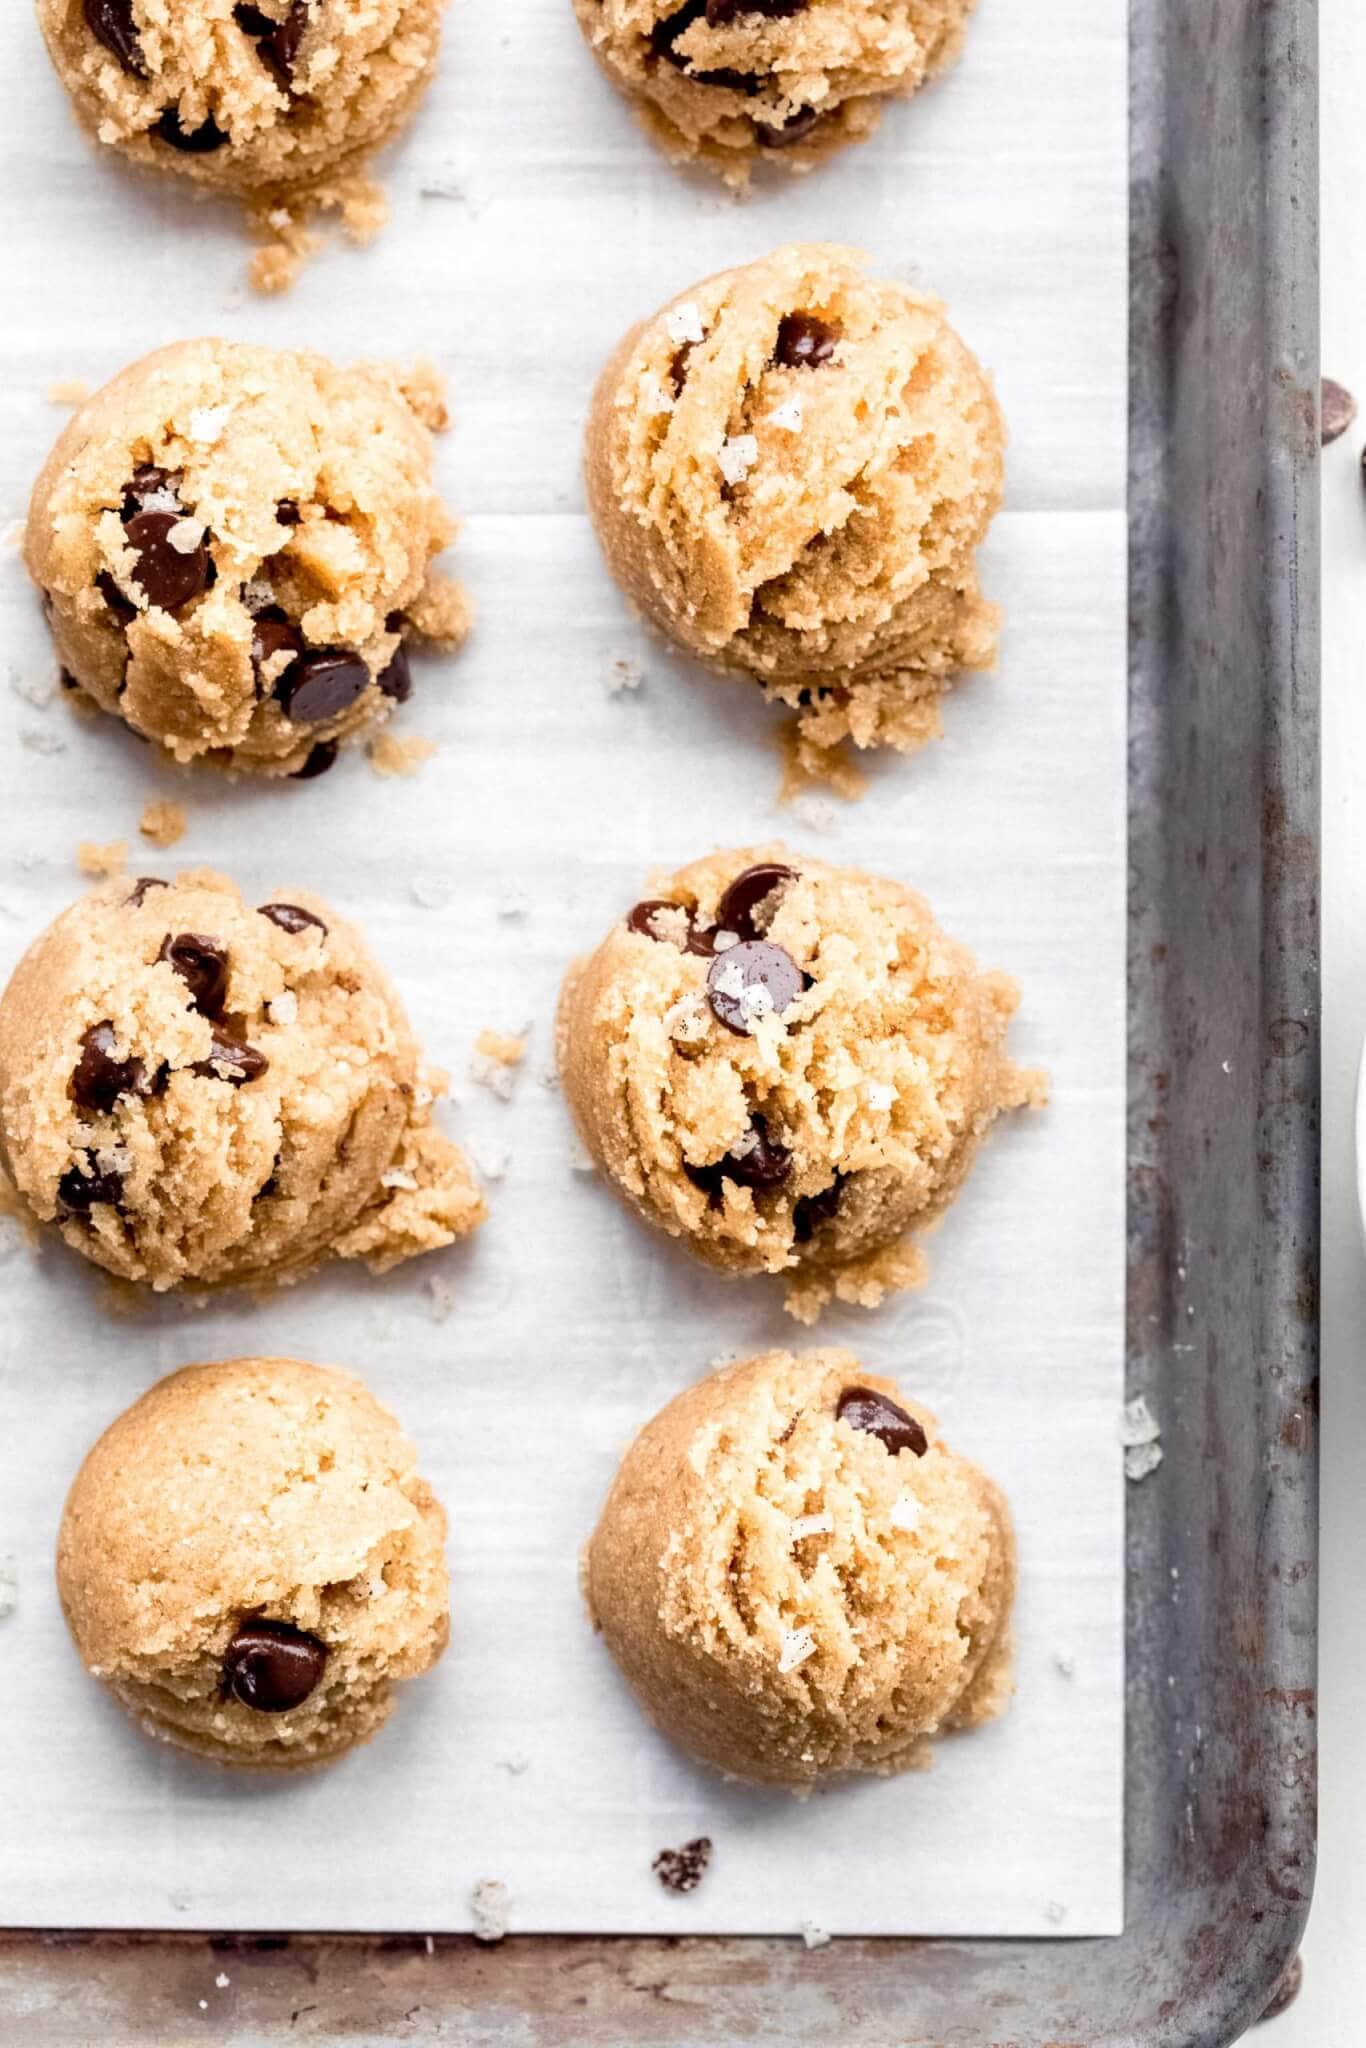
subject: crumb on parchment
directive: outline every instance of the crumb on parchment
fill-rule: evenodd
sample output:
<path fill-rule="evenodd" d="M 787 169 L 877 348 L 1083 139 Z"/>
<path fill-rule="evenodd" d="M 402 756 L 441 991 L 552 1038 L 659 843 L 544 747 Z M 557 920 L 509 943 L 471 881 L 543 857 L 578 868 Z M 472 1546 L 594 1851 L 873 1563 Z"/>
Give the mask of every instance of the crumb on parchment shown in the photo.
<path fill-rule="evenodd" d="M 796 718 L 783 721 L 777 733 L 777 742 L 784 769 L 777 799 L 780 805 L 787 805 L 812 789 L 827 788 L 847 802 L 860 800 L 868 790 L 867 777 L 847 752 L 843 742 L 832 747 L 823 747 L 804 734 Z"/>
<path fill-rule="evenodd" d="M 250 228 L 264 244 L 249 261 L 248 276 L 252 289 L 269 296 L 289 290 L 306 264 L 321 246 L 321 239 L 309 225 L 320 213 L 337 212 L 346 238 L 357 245 L 365 245 L 377 235 L 388 220 L 389 206 L 383 187 L 363 171 L 354 171 L 290 193 L 287 200 L 276 193 L 265 192 L 247 209 Z"/>
<path fill-rule="evenodd" d="M 677 1848 L 664 1848 L 654 1858 L 652 1868 L 662 1888 L 683 1895 L 697 1888 L 709 1867 L 713 1846 L 711 1837 L 703 1836 L 692 1839 Z"/>
<path fill-rule="evenodd" d="M 169 799 L 150 799 L 145 803 L 139 822 L 139 831 L 142 837 L 159 848 L 168 848 L 178 843 L 187 830 L 187 816 L 183 806 Z"/>
<path fill-rule="evenodd" d="M 91 841 L 80 841 L 77 847 L 77 864 L 83 874 L 96 879 L 105 879 L 122 873 L 126 866 L 128 849 L 127 842 L 122 840 L 103 844 Z"/>
<path fill-rule="evenodd" d="M 91 386 L 85 378 L 58 378 L 47 385 L 46 399 L 51 405 L 75 407 L 83 403 L 91 394 Z"/>
<path fill-rule="evenodd" d="M 366 752 L 372 771 L 381 778 L 412 778 L 438 752 L 437 744 L 432 740 L 416 736 L 402 737 L 383 730 L 366 744 Z"/>
<path fill-rule="evenodd" d="M 510 1921 L 511 1899 L 508 1887 L 501 1879 L 481 1879 L 472 1887 L 471 1898 L 474 1939 L 492 1944 L 501 1941 L 507 1934 Z"/>

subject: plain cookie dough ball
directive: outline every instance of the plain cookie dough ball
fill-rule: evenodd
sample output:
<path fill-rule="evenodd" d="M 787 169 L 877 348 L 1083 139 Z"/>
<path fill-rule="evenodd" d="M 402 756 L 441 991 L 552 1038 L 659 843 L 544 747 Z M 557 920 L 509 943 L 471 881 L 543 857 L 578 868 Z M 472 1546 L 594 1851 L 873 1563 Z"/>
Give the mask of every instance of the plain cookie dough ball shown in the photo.
<path fill-rule="evenodd" d="M 357 1377 L 290 1359 L 250 1358 L 184 1368 L 156 1385 L 115 1421 L 90 1451 L 68 1496 L 58 1541 L 57 1572 L 61 1605 L 82 1660 L 149 1734 L 224 1764 L 283 1767 L 325 1763 L 376 1733 L 392 1709 L 394 1682 L 426 1672 L 446 1648 L 449 1626 L 445 1512 L 416 1470 L 413 1445 Z"/>
<path fill-rule="evenodd" d="M 775 1351 L 723 1369 L 675 1398 L 645 1427 L 627 1451 L 586 1554 L 586 1591 L 593 1620 L 643 1708 L 661 1731 L 703 1762 L 728 1774 L 802 1790 L 835 1773 L 891 1773 L 922 1762 L 925 1737 L 995 1717 L 1010 1698 L 1009 1617 L 1016 1574 L 1006 1502 L 988 1478 L 945 1446 L 926 1411 L 906 1404 L 893 1381 L 865 1374 L 849 1352 L 824 1349 L 799 1356 Z"/>
<path fill-rule="evenodd" d="M 67 676 L 93 702 L 178 759 L 279 776 L 315 775 L 331 764 L 340 743 L 386 719 L 411 693 L 408 641 L 459 642 L 469 622 L 464 593 L 430 566 L 457 530 L 433 486 L 431 427 L 445 420 L 435 375 L 373 364 L 342 369 L 319 355 L 206 339 L 164 347 L 123 371 L 75 412 L 55 446 L 33 490 L 24 546 Z"/>
<path fill-rule="evenodd" d="M 865 139 L 876 129 L 885 97 L 911 94 L 956 56 L 974 0 L 683 0 L 574 0 L 579 23 L 603 70 L 634 108 L 651 137 L 676 161 L 702 164 L 742 188 L 756 164 L 770 163 L 804 172 L 846 143 Z"/>
<path fill-rule="evenodd" d="M 990 667 L 997 651 L 998 612 L 980 596 L 975 555 L 1002 497 L 1004 428 L 988 377 L 948 323 L 939 301 L 906 285 L 866 278 L 854 252 L 827 245 L 794 246 L 694 286 L 628 334 L 599 379 L 586 436 L 586 483 L 591 514 L 611 571 L 630 600 L 685 651 L 719 669 L 752 676 L 769 696 L 797 709 L 803 736 L 823 748 L 844 740 L 911 750 L 940 731 L 939 700 L 960 670 Z"/>
<path fill-rule="evenodd" d="M 774 847 L 716 853 L 672 875 L 658 875 L 594 953 L 569 969 L 559 1007 L 559 1059 L 566 1096 L 589 1154 L 630 1207 L 726 1274 L 789 1273 L 788 1309 L 808 1321 L 831 1296 L 873 1307 L 887 1287 L 919 1284 L 924 1260 L 903 1236 L 941 1213 L 957 1194 L 983 1137 L 1000 1112 L 1044 1099 L 1044 1077 L 1014 1065 L 1004 1043 L 1019 992 L 1006 975 L 981 972 L 966 949 L 938 928 L 924 899 L 902 885 Z"/>
<path fill-rule="evenodd" d="M 68 909 L 29 947 L 0 1000 L 0 1159 L 37 1218 L 55 1224 L 69 1245 L 120 1279 L 167 1288 L 289 1281 L 328 1257 L 363 1258 L 376 1272 L 470 1233 L 484 1218 L 484 1207 L 465 1157 L 434 1123 L 431 1106 L 440 1078 L 425 1071 L 398 996 L 357 933 L 316 896 L 296 891 L 252 909 L 228 879 L 194 870 L 169 885 L 153 879 L 110 881 Z"/>
<path fill-rule="evenodd" d="M 444 0 L 209 0 L 38 0 L 39 20 L 56 70 L 87 133 L 140 164 L 249 197 L 316 185 L 354 166 L 402 127 L 428 80 L 437 56 Z"/>

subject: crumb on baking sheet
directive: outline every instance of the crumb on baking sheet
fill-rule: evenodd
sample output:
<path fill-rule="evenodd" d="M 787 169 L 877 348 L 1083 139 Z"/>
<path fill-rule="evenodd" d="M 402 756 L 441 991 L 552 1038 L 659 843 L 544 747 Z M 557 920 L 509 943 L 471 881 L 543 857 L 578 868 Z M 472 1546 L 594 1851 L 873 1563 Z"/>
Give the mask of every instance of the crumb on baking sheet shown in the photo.
<path fill-rule="evenodd" d="M 603 679 L 604 690 L 609 697 L 638 692 L 645 678 L 637 664 L 625 658 L 616 658 Z"/>
<path fill-rule="evenodd" d="M 417 736 L 402 737 L 383 730 L 366 744 L 366 752 L 372 771 L 381 778 L 412 778 L 438 752 L 437 742 Z"/>
<path fill-rule="evenodd" d="M 455 1306 L 455 1296 L 450 1284 L 441 1277 L 433 1275 L 427 1278 L 425 1284 L 429 1300 L 429 1312 L 434 1322 L 443 1323 L 449 1318 Z"/>
<path fill-rule="evenodd" d="M 525 1056 L 529 1033 L 528 1028 L 518 1034 L 501 1034 L 489 1029 L 482 1030 L 476 1038 L 469 1069 L 469 1078 L 504 1101 L 510 1100 L 516 1087 L 517 1072 Z"/>
<path fill-rule="evenodd" d="M 361 169 L 289 193 L 287 201 L 277 193 L 263 192 L 248 208 L 248 224 L 263 244 L 248 264 L 248 279 L 254 290 L 270 296 L 290 289 L 304 266 L 321 246 L 321 239 L 309 225 L 320 213 L 337 212 L 346 238 L 360 246 L 370 241 L 385 226 L 390 208 L 383 187 Z"/>
<path fill-rule="evenodd" d="M 825 1947 L 831 1943 L 832 1937 L 828 1931 L 817 1922 L 808 1919 L 801 1922 L 800 1930 L 804 1946 L 809 1950 Z"/>
<path fill-rule="evenodd" d="M 471 1891 L 474 1939 L 482 1942 L 497 1943 L 507 1935 L 510 1919 L 511 1899 L 507 1885 L 499 1879 L 483 1879 L 476 1882 Z"/>
<path fill-rule="evenodd" d="M 1123 1451 L 1126 1477 L 1132 1481 L 1139 1481 L 1155 1471 L 1162 1461 L 1161 1428 L 1145 1397 L 1141 1394 L 1126 1402 L 1121 1417 L 1119 1436 Z"/>
<path fill-rule="evenodd" d="M 52 405 L 74 407 L 84 403 L 91 393 L 91 386 L 86 378 L 58 378 L 49 383 L 46 390 L 47 401 Z"/>
<path fill-rule="evenodd" d="M 126 865 L 128 849 L 127 842 L 122 840 L 103 844 L 91 841 L 79 841 L 76 852 L 77 864 L 82 873 L 92 878 L 105 879 L 122 873 Z"/>
<path fill-rule="evenodd" d="M 845 801 L 857 801 L 867 792 L 868 779 L 841 744 L 831 748 L 823 747 L 806 737 L 797 719 L 788 719 L 778 729 L 777 740 L 783 771 L 778 796 L 779 805 L 794 804 L 796 799 L 811 791 L 826 788 Z"/>
<path fill-rule="evenodd" d="M 706 1872 L 712 1856 L 713 1845 L 710 1837 L 700 1835 L 677 1848 L 664 1848 L 653 1858 L 652 1868 L 662 1888 L 677 1893 L 688 1893 L 697 1888 Z"/>
<path fill-rule="evenodd" d="M 143 807 L 138 828 L 141 836 L 157 847 L 167 848 L 178 843 L 187 830 L 187 815 L 182 805 L 167 799 L 149 799 Z"/>

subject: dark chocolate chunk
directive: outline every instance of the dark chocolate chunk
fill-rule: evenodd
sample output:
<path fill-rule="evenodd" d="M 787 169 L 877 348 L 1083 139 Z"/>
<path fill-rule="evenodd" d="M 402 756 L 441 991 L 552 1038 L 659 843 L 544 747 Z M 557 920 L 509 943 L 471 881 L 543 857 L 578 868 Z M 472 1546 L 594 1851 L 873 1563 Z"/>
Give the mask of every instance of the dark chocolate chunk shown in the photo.
<path fill-rule="evenodd" d="M 685 0 L 685 4 L 657 22 L 651 32 L 650 41 L 654 53 L 690 78 L 694 83 L 733 90 L 752 97 L 761 90 L 762 82 L 757 76 L 724 67 L 711 70 L 692 70 L 690 59 L 675 47 L 693 24 L 707 14 L 709 0 Z"/>
<path fill-rule="evenodd" d="M 269 1068 L 269 1059 L 256 1048 L 248 1044 L 223 1024 L 216 1024 L 212 1031 L 210 1056 L 207 1060 L 194 1063 L 190 1071 L 199 1078 L 223 1080 L 233 1087 L 241 1087 L 261 1077 Z"/>
<path fill-rule="evenodd" d="M 230 138 L 210 115 L 195 129 L 186 131 L 181 122 L 178 106 L 167 106 L 149 131 L 179 153 L 194 154 L 212 153 L 228 143 Z"/>
<path fill-rule="evenodd" d="M 351 648 L 312 648 L 300 655 L 274 686 L 274 694 L 286 718 L 295 723 L 317 723 L 336 716 L 350 706 L 369 685 L 370 673 L 364 661 Z"/>
<path fill-rule="evenodd" d="M 293 527 L 299 524 L 301 515 L 298 504 L 292 500 L 282 500 L 276 506 L 276 518 L 278 523 L 286 527 Z"/>
<path fill-rule="evenodd" d="M 137 1057 L 115 1058 L 117 1035 L 111 1021 L 103 1020 L 88 1028 L 81 1038 L 81 1055 L 72 1074 L 69 1086 L 71 1097 L 78 1107 L 97 1113 L 108 1113 L 121 1096 L 128 1094 L 147 1096 L 153 1092 L 144 1062 Z"/>
<path fill-rule="evenodd" d="M 781 1016 L 802 992 L 805 977 L 784 948 L 765 940 L 742 941 L 715 956 L 707 978 L 708 1000 L 717 1019 L 736 1035 L 751 1035 L 759 1018 L 774 1011 Z"/>
<path fill-rule="evenodd" d="M 800 110 L 780 124 L 755 123 L 756 140 L 761 147 L 776 150 L 794 146 L 806 138 L 818 124 L 822 117 L 821 112 L 812 106 Z"/>
<path fill-rule="evenodd" d="M 712 932 L 700 929 L 696 924 L 694 914 L 687 906 L 665 899 L 648 899 L 637 904 L 627 916 L 628 928 L 653 939 L 657 938 L 651 922 L 656 912 L 682 910 L 687 918 L 687 932 L 684 948 L 688 953 L 710 958 L 714 951 Z"/>
<path fill-rule="evenodd" d="M 120 624 L 126 626 L 137 614 L 137 607 L 119 588 L 109 571 L 100 571 L 95 580 L 95 586 L 102 594 L 108 607 Z"/>
<path fill-rule="evenodd" d="M 192 1006 L 202 1014 L 212 1018 L 221 1015 L 225 1003 L 229 976 L 229 951 L 217 937 L 201 934 L 184 932 L 177 935 L 167 935 L 157 957 L 162 961 L 168 961 L 190 990 Z"/>
<path fill-rule="evenodd" d="M 813 1195 L 802 1195 L 793 1207 L 793 1234 L 795 1243 L 809 1244 L 819 1226 L 833 1219 L 838 1212 L 847 1176 L 838 1173 L 829 1187 Z"/>
<path fill-rule="evenodd" d="M 283 1713 L 300 1705 L 316 1688 L 322 1678 L 328 1655 L 327 1646 L 317 1637 L 282 1621 L 254 1618 L 241 1623 L 226 1650 L 223 1665 L 223 1689 L 246 1707 L 265 1713 Z"/>
<path fill-rule="evenodd" d="M 784 316 L 780 323 L 773 358 L 775 364 L 786 367 L 821 367 L 831 359 L 843 332 L 839 327 L 808 313 L 795 313 Z"/>
<path fill-rule="evenodd" d="M 256 687 L 259 694 L 264 685 L 263 670 L 267 661 L 285 651 L 296 656 L 302 652 L 304 643 L 300 631 L 279 606 L 269 606 L 254 616 L 251 656 Z M 292 670 L 292 662 L 271 684 L 275 693 Z"/>
<path fill-rule="evenodd" d="M 273 902 L 259 907 L 259 913 L 290 934 L 296 934 L 308 928 L 315 928 L 326 936 L 328 928 L 323 920 L 300 906 L 285 902 Z"/>
<path fill-rule="evenodd" d="M 784 1185 L 791 1173 L 791 1152 L 770 1136 L 765 1118 L 756 1113 L 752 1117 L 748 1138 L 719 1161 L 700 1167 L 685 1163 L 684 1170 L 690 1180 L 708 1195 L 712 1207 L 722 1206 L 722 1182 L 728 1179 L 756 1191 L 769 1191 Z"/>
<path fill-rule="evenodd" d="M 382 694 L 398 703 L 406 703 L 411 698 L 413 685 L 409 658 L 406 647 L 401 642 L 389 663 L 377 678 L 377 685 Z"/>
<path fill-rule="evenodd" d="M 875 1436 L 892 1456 L 907 1449 L 918 1457 L 926 1455 L 929 1441 L 921 1425 L 896 1403 L 884 1394 L 862 1387 L 848 1387 L 842 1391 L 837 1406 L 837 1419 L 846 1421 L 857 1430 Z"/>
<path fill-rule="evenodd" d="M 697 344 L 685 341 L 675 352 L 670 363 L 670 379 L 675 399 L 681 395 L 686 380 L 688 361 L 693 349 Z"/>
<path fill-rule="evenodd" d="M 687 1893 L 696 1888 L 708 1868 L 712 1853 L 712 1840 L 704 1836 L 689 1841 L 680 1847 L 661 1850 L 653 1860 L 652 1868 L 664 1889 L 679 1893 Z"/>
<path fill-rule="evenodd" d="M 57 1191 L 59 1204 L 68 1214 L 86 1215 L 96 1204 L 117 1205 L 122 1195 L 124 1182 L 123 1174 L 113 1168 L 105 1169 L 92 1161 L 85 1166 L 74 1164 L 60 1177 Z"/>
<path fill-rule="evenodd" d="M 146 876 L 137 879 L 126 901 L 125 907 L 140 907 L 150 891 L 168 886 L 162 878 Z"/>
<path fill-rule="evenodd" d="M 734 932 L 742 940 L 752 940 L 762 935 L 753 920 L 755 910 L 777 891 L 796 878 L 795 870 L 783 864 L 769 862 L 753 865 L 735 877 L 722 896 L 716 912 L 716 930 Z"/>
<path fill-rule="evenodd" d="M 315 744 L 302 766 L 293 772 L 293 779 L 315 779 L 329 771 L 335 765 L 339 752 L 339 744 L 334 739 Z"/>
<path fill-rule="evenodd" d="M 192 550 L 183 553 L 168 537 L 182 523 L 183 513 L 143 509 L 134 513 L 124 524 L 128 542 L 138 558 L 132 575 L 151 605 L 168 612 L 176 612 L 208 589 L 212 564 L 205 535 Z"/>
<path fill-rule="evenodd" d="M 133 16 L 132 0 L 84 0 L 84 19 L 91 32 L 118 60 L 123 69 L 132 76 L 146 79 L 148 72 L 142 51 L 139 32 Z"/>
<path fill-rule="evenodd" d="M 273 18 L 255 5 L 241 4 L 234 7 L 234 20 L 242 31 L 256 41 L 261 59 L 284 91 L 290 91 L 300 43 L 308 23 L 309 13 L 308 0 L 295 0 L 282 20 Z"/>

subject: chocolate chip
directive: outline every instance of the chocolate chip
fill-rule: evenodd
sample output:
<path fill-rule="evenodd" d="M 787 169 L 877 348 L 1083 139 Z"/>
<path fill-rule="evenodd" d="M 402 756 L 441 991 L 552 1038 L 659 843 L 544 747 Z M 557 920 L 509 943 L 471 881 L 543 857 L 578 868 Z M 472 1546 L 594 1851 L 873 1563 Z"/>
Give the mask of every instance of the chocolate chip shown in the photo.
<path fill-rule="evenodd" d="M 186 154 L 203 154 L 212 153 L 229 142 L 230 138 L 210 115 L 196 128 L 188 131 L 182 126 L 178 106 L 167 106 L 153 125 L 151 132 L 173 149 Z"/>
<path fill-rule="evenodd" d="M 100 590 L 108 607 L 120 624 L 125 626 L 137 616 L 138 607 L 123 594 L 109 571 L 101 571 L 95 580 L 95 587 Z"/>
<path fill-rule="evenodd" d="M 206 1060 L 194 1063 L 190 1070 L 197 1077 L 225 1081 L 234 1088 L 243 1086 L 262 1076 L 269 1068 L 269 1059 L 257 1049 L 235 1035 L 222 1023 L 212 1029 L 210 1057 Z"/>
<path fill-rule="evenodd" d="M 140 907 L 150 891 L 168 886 L 160 877 L 146 876 L 137 879 L 131 892 L 125 901 L 125 907 Z"/>
<path fill-rule="evenodd" d="M 140 510 L 124 523 L 127 538 L 138 559 L 132 575 L 151 605 L 168 612 L 176 612 L 202 594 L 209 587 L 211 562 L 205 536 L 186 553 L 173 544 L 169 535 L 183 523 L 184 514 L 162 510 Z"/>
<path fill-rule="evenodd" d="M 258 695 L 264 686 L 263 670 L 267 661 L 285 651 L 296 657 L 302 651 L 304 643 L 300 631 L 279 607 L 269 606 L 254 616 L 251 655 L 254 676 Z M 278 687 L 291 672 L 292 663 L 272 683 L 272 691 L 278 691 Z"/>
<path fill-rule="evenodd" d="M 754 911 L 777 891 L 796 879 L 795 870 L 783 864 L 770 862 L 755 864 L 735 877 L 722 896 L 716 912 L 716 929 L 736 933 L 742 940 L 753 940 L 761 935 L 753 920 Z"/>
<path fill-rule="evenodd" d="M 411 698 L 413 686 L 409 658 L 405 647 L 401 642 L 389 663 L 376 680 L 382 694 L 398 703 L 405 703 Z"/>
<path fill-rule="evenodd" d="M 316 1688 L 322 1678 L 328 1655 L 327 1646 L 318 1638 L 287 1623 L 260 1618 L 241 1623 L 224 1653 L 223 1689 L 246 1707 L 265 1713 L 283 1713 L 300 1705 Z"/>
<path fill-rule="evenodd" d="M 652 1868 L 663 1888 L 678 1893 L 687 1893 L 696 1888 L 708 1868 L 712 1853 L 712 1840 L 707 1837 L 698 1837 L 677 1848 L 664 1849 L 653 1858 Z"/>
<path fill-rule="evenodd" d="M 708 1000 L 716 1019 L 736 1035 L 751 1035 L 758 1020 L 769 1013 L 783 1014 L 802 992 L 805 977 L 784 948 L 764 940 L 743 941 L 716 955 L 707 977 Z"/>
<path fill-rule="evenodd" d="M 315 779 L 329 771 L 335 765 L 339 752 L 339 744 L 334 739 L 315 744 L 300 769 L 294 770 L 292 779 Z"/>
<path fill-rule="evenodd" d="M 214 1017 L 221 1014 L 226 998 L 229 975 L 229 956 L 227 948 L 214 936 L 184 932 L 177 935 L 167 935 L 157 957 L 159 961 L 168 961 L 189 989 L 193 1007 L 203 1015 Z"/>
<path fill-rule="evenodd" d="M 829 1187 L 815 1194 L 801 1196 L 794 1206 L 792 1219 L 794 1241 L 800 1244 L 809 1243 L 820 1226 L 833 1219 L 838 1212 L 847 1176 L 837 1173 L 835 1179 Z"/>
<path fill-rule="evenodd" d="M 1323 377 L 1321 381 L 1321 445 L 1326 447 L 1342 435 L 1357 416 L 1357 404 L 1351 393 L 1334 379 Z"/>
<path fill-rule="evenodd" d="M 800 110 L 780 124 L 755 123 L 756 140 L 761 147 L 776 150 L 790 147 L 804 140 L 817 125 L 822 117 L 820 111 L 812 106 Z"/>
<path fill-rule="evenodd" d="M 884 1394 L 862 1387 L 849 1387 L 842 1391 L 837 1406 L 837 1419 L 847 1421 L 855 1430 L 875 1436 L 893 1456 L 907 1449 L 918 1457 L 926 1455 L 929 1441 L 922 1426 L 896 1403 Z"/>
<path fill-rule="evenodd" d="M 795 313 L 784 316 L 779 325 L 773 359 L 775 364 L 786 367 L 820 368 L 831 359 L 842 334 L 840 327 L 807 313 Z"/>
<path fill-rule="evenodd" d="M 59 1203 L 68 1213 L 85 1215 L 97 1204 L 117 1205 L 122 1195 L 124 1180 L 122 1173 L 114 1169 L 100 1168 L 97 1164 L 89 1168 L 74 1164 L 60 1178 L 57 1191 Z"/>
<path fill-rule="evenodd" d="M 308 0 L 295 0 L 283 20 L 277 20 L 253 5 L 241 4 L 234 7 L 234 20 L 244 33 L 256 40 L 260 57 L 284 91 L 292 88 L 293 71 L 302 38 L 308 23 L 309 11 Z"/>
<path fill-rule="evenodd" d="M 169 494 L 179 503 L 175 480 L 169 472 L 154 464 L 139 464 L 125 489 L 120 515 L 125 522 L 147 506 L 148 501 L 162 494 Z"/>
<path fill-rule="evenodd" d="M 89 1027 L 81 1038 L 81 1055 L 70 1078 L 69 1093 L 78 1107 L 97 1113 L 109 1113 L 121 1096 L 128 1094 L 146 1096 L 153 1092 L 144 1062 L 137 1057 L 115 1058 L 117 1035 L 111 1021 L 103 1020 Z"/>
<path fill-rule="evenodd" d="M 273 902 L 259 907 L 259 913 L 290 934 L 295 934 L 310 928 L 315 928 L 326 936 L 328 928 L 323 920 L 300 906 L 285 902 Z"/>
<path fill-rule="evenodd" d="M 279 502 L 276 507 L 276 520 L 280 525 L 291 528 L 299 524 L 301 516 L 300 509 L 295 501 L 286 499 Z"/>
<path fill-rule="evenodd" d="M 133 17 L 132 0 L 84 0 L 84 19 L 91 32 L 118 60 L 124 70 L 132 76 L 145 78 L 149 75 L 141 47 L 139 32 Z"/>
<path fill-rule="evenodd" d="M 791 1152 L 770 1136 L 765 1118 L 756 1113 L 752 1116 L 748 1137 L 719 1161 L 699 1168 L 685 1162 L 684 1170 L 690 1180 L 708 1195 L 711 1206 L 720 1207 L 723 1198 L 722 1183 L 727 1179 L 756 1191 L 770 1191 L 783 1185 L 791 1174 Z"/>
<path fill-rule="evenodd" d="M 685 4 L 671 15 L 656 22 L 649 38 L 654 54 L 685 74 L 693 83 L 733 90 L 752 96 L 761 91 L 762 81 L 755 75 L 723 67 L 712 70 L 693 70 L 689 59 L 675 47 L 687 30 L 707 13 L 709 0 L 685 0 Z"/>
<path fill-rule="evenodd" d="M 686 381 L 688 360 L 696 344 L 687 341 L 675 351 L 670 363 L 670 377 L 674 398 L 680 396 Z"/>
<path fill-rule="evenodd" d="M 273 687 L 285 717 L 295 723 L 318 723 L 342 713 L 369 686 L 370 674 L 364 662 L 353 650 L 344 647 L 311 649 L 302 654 Z"/>
<path fill-rule="evenodd" d="M 693 912 L 685 905 L 666 899 L 647 899 L 636 904 L 628 915 L 626 922 L 630 930 L 658 941 L 660 936 L 653 927 L 653 920 L 658 913 L 682 912 L 687 920 L 684 948 L 687 952 L 710 958 L 714 953 L 713 933 L 697 927 Z"/>

